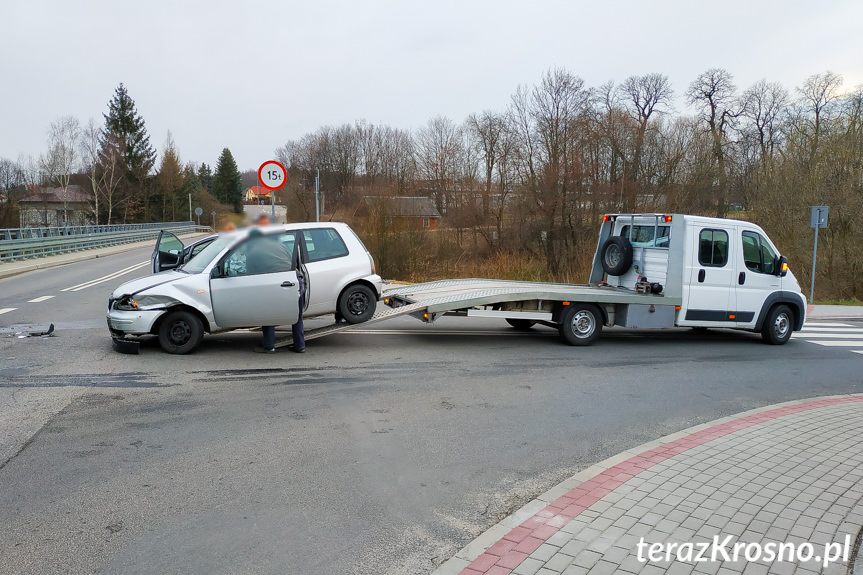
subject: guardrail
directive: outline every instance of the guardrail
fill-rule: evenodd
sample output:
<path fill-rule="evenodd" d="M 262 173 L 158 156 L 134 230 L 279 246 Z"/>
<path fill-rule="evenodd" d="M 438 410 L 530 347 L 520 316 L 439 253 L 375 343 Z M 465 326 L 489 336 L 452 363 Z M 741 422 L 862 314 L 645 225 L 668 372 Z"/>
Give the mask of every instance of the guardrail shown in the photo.
<path fill-rule="evenodd" d="M 165 223 L 88 226 L 76 226 L 57 228 L 36 228 L 0 229 L 0 263 L 43 257 L 123 244 L 156 239 L 160 230 L 168 230 L 177 235 L 198 232 L 213 232 L 211 227 L 197 225 L 192 222 L 171 222 Z"/>

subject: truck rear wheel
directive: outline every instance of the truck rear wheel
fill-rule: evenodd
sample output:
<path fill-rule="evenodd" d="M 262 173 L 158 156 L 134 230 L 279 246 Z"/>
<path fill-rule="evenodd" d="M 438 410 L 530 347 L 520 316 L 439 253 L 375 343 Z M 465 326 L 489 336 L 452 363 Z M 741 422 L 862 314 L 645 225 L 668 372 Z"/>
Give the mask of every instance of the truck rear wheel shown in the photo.
<path fill-rule="evenodd" d="M 510 325 L 517 330 L 522 331 L 526 331 L 531 329 L 536 323 L 535 321 L 531 320 L 516 318 L 506 318 L 506 322 Z"/>
<path fill-rule="evenodd" d="M 601 311 L 594 304 L 572 304 L 564 311 L 559 328 L 560 335 L 569 345 L 580 346 L 592 345 L 600 336 L 603 324 Z"/>
<path fill-rule="evenodd" d="M 762 337 L 764 342 L 771 345 L 784 345 L 790 338 L 792 333 L 793 319 L 793 315 L 789 307 L 785 305 L 779 305 L 772 308 L 769 312 L 762 327 Z"/>

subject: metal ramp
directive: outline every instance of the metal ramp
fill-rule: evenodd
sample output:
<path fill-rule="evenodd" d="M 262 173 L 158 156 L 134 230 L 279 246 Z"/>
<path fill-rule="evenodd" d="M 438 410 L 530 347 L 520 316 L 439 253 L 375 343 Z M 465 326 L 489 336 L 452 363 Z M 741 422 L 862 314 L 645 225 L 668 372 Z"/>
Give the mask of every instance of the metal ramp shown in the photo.
<path fill-rule="evenodd" d="M 356 324 L 350 324 L 345 322 L 335 323 L 305 331 L 304 335 L 306 340 L 314 339 L 325 336 L 330 334 L 348 330 L 400 316 L 423 311 L 427 305 L 424 302 L 406 304 L 396 308 L 391 308 L 385 305 L 381 305 L 379 309 L 368 321 Z M 293 339 L 292 335 L 276 337 L 275 348 L 288 346 L 293 343 Z"/>

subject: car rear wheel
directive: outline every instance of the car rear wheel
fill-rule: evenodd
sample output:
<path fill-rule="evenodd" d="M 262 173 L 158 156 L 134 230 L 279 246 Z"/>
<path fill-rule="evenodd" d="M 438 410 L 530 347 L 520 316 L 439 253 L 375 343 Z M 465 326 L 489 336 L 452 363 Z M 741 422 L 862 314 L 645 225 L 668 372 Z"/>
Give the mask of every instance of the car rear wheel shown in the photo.
<path fill-rule="evenodd" d="M 375 292 L 370 288 L 363 284 L 353 284 L 344 290 L 341 295 L 338 304 L 338 312 L 347 323 L 354 324 L 365 322 L 373 316 L 376 309 L 377 299 Z"/>
<path fill-rule="evenodd" d="M 193 313 L 183 310 L 179 310 L 168 313 L 160 325 L 158 333 L 160 345 L 166 352 L 174 354 L 187 354 L 194 350 L 201 342 L 203 338 L 203 325 L 200 319 Z"/>

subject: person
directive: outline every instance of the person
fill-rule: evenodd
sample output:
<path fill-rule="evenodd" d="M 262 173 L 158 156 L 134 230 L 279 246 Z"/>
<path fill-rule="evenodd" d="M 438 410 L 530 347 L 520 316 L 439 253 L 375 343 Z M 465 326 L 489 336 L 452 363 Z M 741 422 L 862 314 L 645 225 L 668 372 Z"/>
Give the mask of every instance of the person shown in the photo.
<path fill-rule="evenodd" d="M 236 226 L 233 222 L 229 221 L 223 226 L 223 227 L 221 231 L 224 233 L 231 232 L 236 230 Z"/>
<path fill-rule="evenodd" d="M 250 240 L 250 251 L 247 255 L 247 273 L 268 273 L 290 269 L 295 270 L 298 283 L 298 320 L 292 326 L 293 343 L 290 349 L 298 353 L 305 353 L 305 347 L 303 317 L 305 289 L 304 277 L 298 264 L 298 254 L 299 244 L 295 241 L 294 254 L 289 254 L 285 246 L 274 238 L 270 241 L 268 237 L 260 240 Z M 275 353 L 275 326 L 262 326 L 262 346 L 254 348 L 257 353 Z M 265 226 L 270 224 L 270 219 L 266 213 L 261 213 L 256 220 L 256 225 Z"/>

